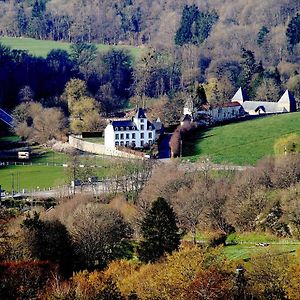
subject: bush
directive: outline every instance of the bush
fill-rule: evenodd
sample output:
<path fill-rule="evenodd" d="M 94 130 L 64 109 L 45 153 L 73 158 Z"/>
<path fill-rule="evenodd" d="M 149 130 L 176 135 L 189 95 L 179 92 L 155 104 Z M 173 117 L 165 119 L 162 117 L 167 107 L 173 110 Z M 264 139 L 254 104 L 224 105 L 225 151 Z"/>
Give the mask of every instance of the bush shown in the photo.
<path fill-rule="evenodd" d="M 300 153 L 300 139 L 299 135 L 295 134 L 293 134 L 280 138 L 275 142 L 274 147 L 274 151 L 276 155 L 291 153 Z"/>
<path fill-rule="evenodd" d="M 220 245 L 225 245 L 226 239 L 227 241 L 227 236 L 226 234 L 222 232 L 217 232 L 219 233 L 214 233 L 212 237 L 211 236 L 208 242 L 210 247 L 216 247 Z"/>

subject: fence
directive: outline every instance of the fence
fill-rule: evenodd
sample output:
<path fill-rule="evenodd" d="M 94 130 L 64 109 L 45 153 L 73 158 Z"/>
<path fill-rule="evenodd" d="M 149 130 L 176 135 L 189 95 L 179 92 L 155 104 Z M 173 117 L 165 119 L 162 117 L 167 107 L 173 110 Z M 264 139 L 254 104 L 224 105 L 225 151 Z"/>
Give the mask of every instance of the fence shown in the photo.
<path fill-rule="evenodd" d="M 69 166 L 65 163 L 61 163 L 43 162 L 22 162 L 18 161 L 20 162 L 0 162 L 0 167 L 3 166 L 8 166 L 12 165 L 17 166 L 50 166 L 63 167 L 67 167 Z"/>

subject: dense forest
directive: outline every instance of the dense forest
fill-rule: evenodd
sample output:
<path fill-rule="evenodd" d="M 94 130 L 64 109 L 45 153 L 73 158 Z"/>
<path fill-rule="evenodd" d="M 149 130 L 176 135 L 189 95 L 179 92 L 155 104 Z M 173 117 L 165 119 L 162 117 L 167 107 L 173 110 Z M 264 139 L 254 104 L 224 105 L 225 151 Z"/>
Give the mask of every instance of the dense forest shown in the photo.
<path fill-rule="evenodd" d="M 72 78 L 78 78 L 84 80 L 87 86 L 89 96 L 96 99 L 103 114 L 134 105 L 143 105 L 149 107 L 167 123 L 172 124 L 178 122 L 182 111 L 182 106 L 188 97 L 197 98 L 197 87 L 204 87 L 207 99 L 212 104 L 229 101 L 239 86 L 244 87 L 252 100 L 277 101 L 286 88 L 290 89 L 299 102 L 300 96 L 299 56 L 300 52 L 300 2 L 295 0 L 273 1 L 213 0 L 191 1 L 184 5 L 181 1 L 143 1 L 139 0 L 109 1 L 18 0 L 0 1 L 0 35 L 68 41 L 74 45 L 72 53 L 60 52 L 51 52 L 46 59 L 32 57 L 27 53 L 5 49 L 0 50 L 0 106 L 11 109 L 21 102 L 20 94 L 25 87 L 32 90 L 33 100 L 42 102 L 48 106 L 60 106 L 57 99 L 61 98 L 66 83 Z M 97 53 L 92 43 L 135 45 L 141 48 L 141 57 L 135 62 L 127 52 L 116 52 L 105 55 Z"/>

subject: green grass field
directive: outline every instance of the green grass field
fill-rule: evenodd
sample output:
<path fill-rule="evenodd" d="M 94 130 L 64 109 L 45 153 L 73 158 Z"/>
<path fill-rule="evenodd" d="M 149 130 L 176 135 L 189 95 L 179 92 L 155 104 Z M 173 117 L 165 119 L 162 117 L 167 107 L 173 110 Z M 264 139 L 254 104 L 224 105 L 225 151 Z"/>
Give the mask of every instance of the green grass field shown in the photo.
<path fill-rule="evenodd" d="M 246 244 L 242 244 L 226 246 L 223 248 L 223 252 L 226 257 L 232 260 L 235 260 L 248 259 L 255 256 L 258 256 L 266 254 L 269 252 L 274 252 L 279 254 L 283 254 L 294 253 L 298 250 L 300 249 L 300 244 L 270 244 L 269 246 L 265 247 L 260 247 L 253 244 L 248 244 L 244 243 Z"/>
<path fill-rule="evenodd" d="M 290 253 L 294 254 L 296 250 L 300 250 L 300 241 L 295 240 L 290 238 L 280 238 L 274 235 L 268 233 L 262 232 L 251 232 L 247 233 L 234 233 L 229 235 L 226 241 L 227 245 L 223 247 L 223 253 L 228 259 L 233 260 L 237 260 L 248 259 L 252 257 L 267 254 L 268 252 L 272 252 L 281 254 L 286 253 Z M 209 243 L 210 236 L 214 233 L 208 232 L 197 232 L 197 240 L 205 243 Z M 265 247 L 257 246 L 255 245 L 259 243 L 269 243 L 269 246 Z M 189 233 L 184 239 L 191 241 L 192 237 Z"/>
<path fill-rule="evenodd" d="M 47 166 L 32 165 L 24 166 L 13 166 L 0 167 L 0 183 L 3 189 L 9 192 L 12 190 L 12 186 L 14 182 L 14 189 L 17 190 L 18 188 L 18 175 L 19 177 L 19 183 L 20 191 L 23 189 L 30 190 L 38 188 L 36 187 L 42 188 L 57 187 L 57 186 L 65 184 L 65 173 L 63 167 Z"/>
<path fill-rule="evenodd" d="M 84 141 L 92 143 L 100 144 L 104 145 L 104 137 L 98 137 L 96 138 L 83 138 Z"/>
<path fill-rule="evenodd" d="M 38 146 L 31 146 L 32 151 L 29 161 L 24 161 L 24 165 L 11 165 L 0 166 L 0 184 L 5 191 L 11 192 L 13 183 L 16 191 L 18 187 L 18 176 L 19 178 L 19 186 L 20 192 L 22 189 L 31 190 L 35 189 L 38 187 L 42 189 L 47 188 L 51 188 L 66 184 L 67 180 L 66 168 L 61 165 L 67 164 L 70 159 L 68 155 L 63 153 L 53 151 L 49 149 Z M 83 155 L 78 157 L 80 158 L 78 164 L 89 165 L 93 165 L 97 166 L 93 173 L 100 178 L 105 178 L 115 176 L 118 170 L 117 165 L 120 161 L 109 158 L 93 155 L 89 156 Z M 0 137 L 0 149 L 1 147 L 1 142 L 15 145 L 18 145 L 19 139 L 17 136 L 8 134 L 5 136 Z M 22 160 L 17 163 L 22 164 Z"/>
<path fill-rule="evenodd" d="M 253 165 L 259 160 L 265 156 L 274 154 L 273 147 L 276 140 L 281 137 L 293 133 L 300 133 L 300 112 L 263 117 L 252 120 L 238 122 L 205 130 L 199 131 L 188 141 L 184 143 L 183 152 L 184 156 L 192 161 L 196 161 L 204 155 L 210 156 L 213 161 L 217 163 L 231 163 L 237 165 Z"/>
<path fill-rule="evenodd" d="M 7 46 L 11 47 L 12 49 L 27 50 L 31 54 L 37 56 L 46 57 L 49 52 L 54 49 L 59 49 L 63 50 L 70 51 L 70 43 L 53 41 L 49 40 L 38 40 L 30 38 L 21 38 L 5 37 L 1 37 L 0 42 Z M 102 51 L 104 52 L 109 50 L 113 48 L 118 49 L 127 49 L 135 60 L 138 59 L 141 53 L 141 49 L 137 47 L 132 46 L 128 46 L 122 45 L 114 46 L 102 44 L 95 44 L 100 52 Z"/>
<path fill-rule="evenodd" d="M 269 252 L 286 253 L 293 253 L 300 249 L 300 242 L 296 240 L 289 238 L 280 238 L 274 235 L 268 233 L 260 232 L 250 232 L 248 233 L 239 233 L 241 234 L 234 233 L 228 236 L 226 242 L 227 246 L 224 247 L 224 253 L 226 257 L 233 260 L 246 259 L 256 256 L 263 255 Z M 255 246 L 259 243 L 269 243 L 269 246 L 265 247 Z"/>

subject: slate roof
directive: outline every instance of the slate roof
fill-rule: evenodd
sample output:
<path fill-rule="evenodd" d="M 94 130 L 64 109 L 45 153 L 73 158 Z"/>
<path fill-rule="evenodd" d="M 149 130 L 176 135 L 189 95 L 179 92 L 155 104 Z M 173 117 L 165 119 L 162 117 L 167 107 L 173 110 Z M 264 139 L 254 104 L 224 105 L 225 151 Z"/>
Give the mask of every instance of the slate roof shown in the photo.
<path fill-rule="evenodd" d="M 137 112 L 136 113 L 135 118 L 142 119 L 140 118 L 145 118 L 146 119 L 145 113 L 143 109 L 142 108 L 138 108 Z"/>
<path fill-rule="evenodd" d="M 133 121 L 129 120 L 121 120 L 119 121 L 114 121 L 110 124 L 113 126 L 115 132 L 116 131 L 134 131 L 138 130 L 136 125 Z M 151 123 L 151 122 L 147 120 L 147 130 L 153 130 L 155 129 L 155 125 Z M 152 126 L 152 129 L 150 129 L 150 126 Z"/>
<path fill-rule="evenodd" d="M 147 130 L 150 130 L 150 126 L 152 126 L 152 129 L 151 130 L 155 129 L 154 123 L 153 125 L 150 121 L 147 120 Z"/>
<path fill-rule="evenodd" d="M 129 120 L 122 120 L 120 121 L 114 121 L 113 120 L 112 125 L 115 131 L 116 130 L 121 130 L 121 126 L 122 127 L 124 131 L 129 130 L 137 130 L 136 124 L 133 121 Z M 128 128 L 128 129 L 125 128 L 129 127 Z"/>
<path fill-rule="evenodd" d="M 156 121 L 152 122 L 152 124 L 154 127 L 156 131 L 161 131 L 163 129 L 163 125 L 159 117 L 158 117 Z"/>

